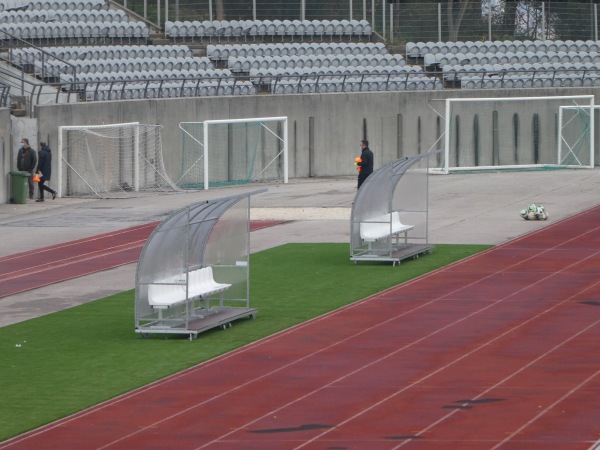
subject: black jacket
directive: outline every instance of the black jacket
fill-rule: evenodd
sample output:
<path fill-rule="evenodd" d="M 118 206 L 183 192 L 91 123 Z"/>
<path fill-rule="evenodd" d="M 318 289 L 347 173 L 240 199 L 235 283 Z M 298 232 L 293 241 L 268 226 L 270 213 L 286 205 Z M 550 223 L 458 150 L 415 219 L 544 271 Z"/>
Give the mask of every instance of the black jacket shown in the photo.
<path fill-rule="evenodd" d="M 36 152 L 30 147 L 26 148 L 24 147 L 19 150 L 17 157 L 17 169 L 20 171 L 26 171 L 32 173 L 36 166 L 37 161 Z"/>
<path fill-rule="evenodd" d="M 52 158 L 51 149 L 47 146 L 42 146 L 38 153 L 38 160 L 37 171 L 41 173 L 46 181 L 50 180 L 51 176 L 51 164 Z"/>
<path fill-rule="evenodd" d="M 371 150 L 366 146 L 361 153 L 361 158 L 362 162 L 359 164 L 361 168 L 360 172 L 360 176 L 365 178 L 373 172 L 374 160 L 373 154 Z"/>

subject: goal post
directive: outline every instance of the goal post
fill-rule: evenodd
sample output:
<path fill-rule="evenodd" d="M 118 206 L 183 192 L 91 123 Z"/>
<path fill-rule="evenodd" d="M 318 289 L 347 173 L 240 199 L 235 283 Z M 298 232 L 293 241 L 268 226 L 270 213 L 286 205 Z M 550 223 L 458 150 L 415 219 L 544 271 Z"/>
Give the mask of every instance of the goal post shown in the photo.
<path fill-rule="evenodd" d="M 177 186 L 183 188 L 199 188 L 208 189 L 212 186 L 249 183 L 250 182 L 281 180 L 288 184 L 288 118 L 285 116 L 275 117 L 209 120 L 201 122 L 182 122 L 178 125 L 182 133 L 182 155 L 180 175 L 176 182 Z"/>
<path fill-rule="evenodd" d="M 161 134 L 162 126 L 134 123 L 76 126 L 60 126 L 58 132 L 58 143 L 57 192 L 58 196 L 94 196 L 102 198 L 128 197 L 141 193 L 157 193 L 179 190 L 167 174 L 164 166 Z"/>
<path fill-rule="evenodd" d="M 593 168 L 595 165 L 595 142 L 592 141 L 593 150 L 586 160 L 587 154 L 582 150 L 589 144 L 586 140 L 587 135 L 595 136 L 595 116 L 600 108 L 597 104 L 590 106 L 561 106 L 559 112 L 559 135 L 557 152 L 559 163 L 569 167 L 576 165 L 585 165 Z"/>
<path fill-rule="evenodd" d="M 569 96 L 478 98 L 453 98 L 445 100 L 445 111 L 444 152 L 439 165 L 431 172 L 447 174 L 451 172 L 508 169 L 516 170 L 536 168 L 594 168 L 594 95 L 576 95 Z"/>

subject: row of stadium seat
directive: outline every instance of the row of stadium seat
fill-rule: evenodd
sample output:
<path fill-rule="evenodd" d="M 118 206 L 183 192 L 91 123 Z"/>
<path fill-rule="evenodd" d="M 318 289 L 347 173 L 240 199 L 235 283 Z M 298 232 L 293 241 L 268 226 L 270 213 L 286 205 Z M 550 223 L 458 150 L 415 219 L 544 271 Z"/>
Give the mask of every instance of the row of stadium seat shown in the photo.
<path fill-rule="evenodd" d="M 407 64 L 402 56 L 390 54 L 382 55 L 315 55 L 293 56 L 267 57 L 230 57 L 228 61 L 228 68 L 233 72 L 248 72 L 253 68 L 293 68 L 341 66 L 363 67 L 378 65 L 403 66 Z"/>
<path fill-rule="evenodd" d="M 43 51 L 68 62 L 75 60 L 105 60 L 135 58 L 158 58 L 189 57 L 193 56 L 191 50 L 186 45 L 116 45 L 112 46 L 76 46 L 54 47 L 46 47 Z M 32 64 L 36 61 L 42 59 L 42 51 L 35 47 L 19 48 L 11 49 L 10 54 L 10 61 L 21 68 L 24 64 Z"/>
<path fill-rule="evenodd" d="M 300 82 L 293 80 L 276 80 L 272 81 L 272 92 L 276 94 L 295 94 L 318 93 L 347 92 L 404 91 L 424 90 L 428 91 L 435 90 L 441 90 L 443 87 L 441 82 L 437 78 L 423 77 L 412 77 L 408 79 L 405 77 L 357 77 L 350 76 L 337 79 L 332 79 L 315 81 L 309 80 Z"/>
<path fill-rule="evenodd" d="M 585 87 L 600 86 L 600 74 L 594 73 L 567 74 L 561 73 L 552 74 L 536 73 L 537 74 L 505 75 L 504 76 L 496 75 L 490 76 L 484 75 L 461 77 L 460 84 L 462 89 L 507 89 L 530 88 L 569 87 Z"/>
<path fill-rule="evenodd" d="M 139 71 L 149 71 L 159 73 L 162 71 L 175 70 L 185 70 L 198 71 L 214 69 L 212 62 L 206 58 L 182 57 L 158 58 L 137 58 L 122 60 L 110 59 L 112 60 L 95 60 L 73 61 L 69 64 L 59 61 L 48 61 L 44 63 L 38 61 L 34 64 L 36 68 L 36 74 L 41 74 L 44 69 L 46 77 L 57 77 L 63 74 L 90 74 L 110 72 Z"/>
<path fill-rule="evenodd" d="M 198 97 L 224 95 L 253 95 L 257 93 L 256 87 L 247 81 L 240 81 L 234 82 L 225 79 L 217 81 L 177 81 L 130 83 L 94 84 L 88 85 L 85 90 L 85 96 L 87 101 L 121 100 L 131 99 L 154 98 Z"/>
<path fill-rule="evenodd" d="M 231 72 L 227 70 L 201 69 L 162 69 L 160 70 L 136 70 L 130 71 L 126 70 L 120 71 L 114 71 L 110 70 L 105 72 L 83 73 L 75 77 L 69 74 L 60 74 L 60 81 L 66 83 L 86 83 L 95 82 L 105 83 L 129 81 L 155 80 L 182 79 L 198 80 L 205 79 L 226 79 L 233 80 Z"/>
<path fill-rule="evenodd" d="M 331 40 L 337 36 L 340 40 L 344 37 L 353 38 L 370 38 L 372 31 L 370 24 L 365 20 L 312 20 L 245 20 L 233 21 L 166 21 L 165 26 L 165 31 L 168 36 L 175 40 L 179 39 L 196 38 L 211 40 L 224 38 L 236 40 L 261 37 L 261 38 L 280 39 L 288 38 L 293 40 L 297 38 L 302 40 L 306 39 L 311 40 L 327 38 Z"/>
<path fill-rule="evenodd" d="M 386 75 L 414 77 L 423 77 L 422 69 L 418 66 L 406 66 L 402 67 L 396 66 L 374 66 L 365 68 L 347 67 L 327 67 L 315 68 L 293 69 L 251 69 L 249 73 L 249 79 L 255 83 L 261 84 L 270 83 L 271 78 L 283 77 L 296 77 L 292 79 L 316 80 L 319 79 L 338 78 L 345 75 L 366 76 Z"/>
<path fill-rule="evenodd" d="M 588 41 L 578 40 L 574 41 L 570 40 L 526 40 L 522 41 L 518 40 L 510 41 L 507 40 L 503 41 L 468 41 L 464 42 L 460 41 L 450 42 L 408 42 L 406 45 L 406 55 L 413 58 L 422 58 L 429 54 L 476 53 L 497 53 L 534 52 L 546 52 L 593 51 L 600 52 L 600 41 L 586 40 Z"/>
<path fill-rule="evenodd" d="M 0 12 L 8 12 L 22 10 L 43 10 L 47 11 L 66 10 L 72 11 L 95 10 L 106 10 L 110 9 L 110 3 L 104 0 L 19 0 L 5 0 L 0 3 Z"/>
<path fill-rule="evenodd" d="M 506 64 L 464 65 L 444 66 L 443 71 L 444 79 L 453 80 L 459 79 L 463 76 L 468 76 L 469 72 L 483 73 L 490 75 L 498 73 L 510 74 L 529 73 L 570 73 L 574 74 L 589 73 L 596 73 L 600 74 L 600 68 L 594 63 L 535 63 L 533 64 L 525 63 L 523 64 Z"/>
<path fill-rule="evenodd" d="M 472 54 L 470 53 L 425 55 L 424 64 L 426 68 L 442 67 L 446 65 L 475 64 L 496 64 L 519 63 L 556 62 L 561 62 L 565 63 L 572 62 L 600 62 L 600 52 L 587 52 L 582 51 L 578 52 L 573 51 L 567 52 L 552 52 L 554 51 L 540 52 L 491 53 L 480 53 Z"/>
<path fill-rule="evenodd" d="M 54 40 L 54 42 L 74 39 L 99 38 L 122 40 L 126 38 L 130 39 L 144 39 L 149 37 L 149 30 L 147 26 L 144 22 L 127 22 L 123 23 L 107 22 L 49 22 L 45 23 L 38 23 L 33 26 L 24 26 L 21 24 L 0 24 L 0 30 L 9 34 L 0 33 L 0 41 L 4 40 L 8 41 L 12 40 L 10 36 L 25 40 Z"/>
<path fill-rule="evenodd" d="M 52 21 L 61 22 L 129 22 L 129 17 L 123 10 L 85 10 L 81 11 L 75 10 L 45 10 L 41 11 L 35 10 L 24 10 L 26 11 L 8 12 L 4 12 L 0 13 L 0 23 L 36 24 L 39 22 L 48 22 Z"/>
<path fill-rule="evenodd" d="M 340 54 L 351 55 L 364 55 L 387 54 L 388 50 L 383 43 L 343 43 L 275 43 L 253 44 L 211 44 L 207 45 L 207 55 L 211 60 L 216 61 L 222 60 L 227 61 L 229 57 L 250 57 L 273 56 L 332 55 Z"/>

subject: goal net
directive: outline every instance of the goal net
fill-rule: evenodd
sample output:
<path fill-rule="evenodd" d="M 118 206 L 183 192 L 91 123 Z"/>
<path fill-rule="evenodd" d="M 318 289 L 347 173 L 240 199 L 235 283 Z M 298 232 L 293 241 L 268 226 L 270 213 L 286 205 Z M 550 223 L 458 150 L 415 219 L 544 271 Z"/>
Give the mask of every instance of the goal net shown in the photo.
<path fill-rule="evenodd" d="M 594 97 L 590 95 L 575 96 L 453 99 L 446 99 L 445 119 L 444 152 L 439 164 L 433 171 L 441 173 L 472 170 L 550 168 L 594 168 L 594 148 L 593 113 Z"/>
<path fill-rule="evenodd" d="M 163 162 L 161 134 L 162 126 L 134 123 L 87 126 L 67 126 L 59 127 L 58 158 L 60 162 L 58 169 L 58 195 L 79 197 L 92 196 L 103 198 L 116 198 L 136 196 L 142 193 L 159 193 L 178 190 L 167 174 Z"/>
<path fill-rule="evenodd" d="M 201 188 L 253 182 L 282 180 L 284 184 L 288 182 L 288 124 L 287 117 L 268 117 L 266 118 L 257 118 L 222 120 L 212 120 L 201 122 L 183 122 L 179 124 L 182 134 L 182 154 L 180 175 L 176 183 L 179 188 Z"/>

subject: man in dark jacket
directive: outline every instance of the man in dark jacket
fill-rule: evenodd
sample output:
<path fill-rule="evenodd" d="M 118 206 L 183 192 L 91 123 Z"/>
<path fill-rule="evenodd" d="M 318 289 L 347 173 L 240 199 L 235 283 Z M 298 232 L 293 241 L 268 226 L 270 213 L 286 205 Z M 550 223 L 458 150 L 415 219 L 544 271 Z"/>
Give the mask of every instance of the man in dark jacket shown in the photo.
<path fill-rule="evenodd" d="M 17 155 L 17 170 L 22 171 L 29 172 L 28 182 L 29 186 L 29 198 L 33 200 L 34 188 L 33 177 L 34 171 L 36 167 L 37 161 L 36 152 L 29 146 L 29 142 L 27 138 L 23 138 L 21 141 L 20 148 Z"/>
<path fill-rule="evenodd" d="M 36 201 L 39 202 L 44 202 L 44 191 L 51 193 L 53 201 L 56 197 L 56 192 L 44 184 L 45 182 L 50 181 L 51 173 L 51 163 L 52 159 L 51 150 L 45 142 L 41 142 L 39 147 L 41 147 L 38 153 L 38 163 L 37 170 L 40 180 L 38 183 L 39 197 Z"/>
<path fill-rule="evenodd" d="M 369 142 L 365 139 L 361 141 L 361 146 L 362 150 L 360 158 L 360 162 L 356 162 L 359 167 L 358 180 L 358 188 L 360 188 L 362 184 L 366 179 L 373 171 L 374 159 L 372 151 L 368 148 Z"/>

